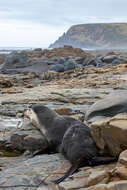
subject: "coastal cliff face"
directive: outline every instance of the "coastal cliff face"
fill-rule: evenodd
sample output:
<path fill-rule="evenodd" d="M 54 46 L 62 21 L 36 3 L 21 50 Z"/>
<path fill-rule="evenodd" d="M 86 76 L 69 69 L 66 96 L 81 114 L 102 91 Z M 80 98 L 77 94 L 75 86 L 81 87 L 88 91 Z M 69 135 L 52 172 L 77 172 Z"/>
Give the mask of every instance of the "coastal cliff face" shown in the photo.
<path fill-rule="evenodd" d="M 73 47 L 86 48 L 91 48 L 89 49 L 98 48 L 109 48 L 126 49 L 127 47 L 127 23 L 107 23 L 103 24 L 87 24 L 75 25 L 73 26 L 57 40 L 52 44 L 51 43 L 50 48 L 62 47 L 65 45 L 72 45 Z"/>

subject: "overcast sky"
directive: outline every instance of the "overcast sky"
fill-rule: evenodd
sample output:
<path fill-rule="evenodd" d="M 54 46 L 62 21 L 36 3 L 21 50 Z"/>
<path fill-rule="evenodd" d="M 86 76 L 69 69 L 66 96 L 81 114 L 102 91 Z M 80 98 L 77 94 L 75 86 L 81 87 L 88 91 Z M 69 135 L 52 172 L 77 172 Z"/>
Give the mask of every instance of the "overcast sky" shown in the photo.
<path fill-rule="evenodd" d="M 30 47 L 47 47 L 53 42 L 61 35 L 69 29 L 69 27 L 75 24 L 89 23 L 108 22 L 127 22 L 127 0 L 0 0 L 0 46 L 7 46 Z"/>

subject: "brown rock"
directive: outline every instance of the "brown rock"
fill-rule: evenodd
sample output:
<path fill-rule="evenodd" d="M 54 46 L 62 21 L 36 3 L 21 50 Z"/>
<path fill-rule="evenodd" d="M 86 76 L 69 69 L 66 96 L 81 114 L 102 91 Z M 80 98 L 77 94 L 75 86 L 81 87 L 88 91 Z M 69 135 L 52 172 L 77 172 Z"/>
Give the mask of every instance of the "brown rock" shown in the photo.
<path fill-rule="evenodd" d="M 127 180 L 127 168 L 123 166 L 115 168 L 115 175 L 117 176 L 122 180 Z"/>
<path fill-rule="evenodd" d="M 88 182 L 87 178 L 83 178 L 85 179 L 80 179 L 67 182 L 63 182 L 59 184 L 60 189 L 65 190 L 73 190 L 82 188 L 87 186 Z"/>
<path fill-rule="evenodd" d="M 107 178 L 106 171 L 94 171 L 96 172 L 91 172 L 93 173 L 89 176 L 88 181 L 88 186 L 96 185 L 96 184 L 100 183 L 104 183 L 104 179 Z"/>
<path fill-rule="evenodd" d="M 1 65 L 4 61 L 4 58 L 0 57 L 0 63 Z"/>
<path fill-rule="evenodd" d="M 59 190 L 59 189 L 58 185 L 52 184 L 48 184 L 48 185 L 37 188 L 37 190 Z"/>
<path fill-rule="evenodd" d="M 27 88 L 31 88 L 35 87 L 35 84 L 31 83 L 24 83 L 24 86 Z"/>
<path fill-rule="evenodd" d="M 100 184 L 98 185 L 86 188 L 79 189 L 82 190 L 108 190 L 105 184 Z"/>
<path fill-rule="evenodd" d="M 119 115 L 118 115 L 110 119 L 103 121 L 97 121 L 93 123 L 92 124 L 92 134 L 95 141 L 97 145 L 102 151 L 102 153 L 106 153 L 109 155 L 115 156 L 117 157 L 123 150 L 127 149 L 127 115 L 121 115 L 123 114 Z"/>
<path fill-rule="evenodd" d="M 126 181 L 122 180 L 124 181 L 120 181 L 115 184 L 114 185 L 115 188 L 113 189 L 123 190 L 127 190 L 127 181 L 125 180 Z M 110 189 L 109 188 L 109 190 L 110 190 Z"/>
<path fill-rule="evenodd" d="M 59 115 L 72 115 L 76 113 L 71 109 L 69 108 L 66 108 L 62 107 L 64 108 L 54 109 Z"/>
<path fill-rule="evenodd" d="M 117 182 L 112 182 L 108 184 L 101 184 L 86 188 L 82 188 L 79 190 L 127 190 L 127 181 L 125 180 Z"/>
<path fill-rule="evenodd" d="M 71 46 L 66 46 L 59 48 L 55 48 L 51 50 L 44 50 L 43 52 L 43 56 L 50 58 L 53 57 L 60 57 L 75 56 L 73 57 L 78 56 L 82 56 L 89 55 L 89 53 L 87 53 L 81 49 L 79 48 L 74 48 Z"/>
<path fill-rule="evenodd" d="M 10 80 L 6 79 L 2 78 L 4 79 L 0 79 L 0 88 L 9 88 L 13 86 L 12 82 Z"/>
<path fill-rule="evenodd" d="M 127 166 L 127 150 L 126 150 L 122 152 L 119 157 L 119 162 L 124 165 Z"/>

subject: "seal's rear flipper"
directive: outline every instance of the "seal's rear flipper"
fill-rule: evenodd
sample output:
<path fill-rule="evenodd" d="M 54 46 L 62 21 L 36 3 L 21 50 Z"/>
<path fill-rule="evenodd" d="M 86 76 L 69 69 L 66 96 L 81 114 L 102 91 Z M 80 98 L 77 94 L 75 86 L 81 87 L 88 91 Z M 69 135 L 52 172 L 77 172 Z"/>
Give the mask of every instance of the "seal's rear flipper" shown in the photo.
<path fill-rule="evenodd" d="M 75 165 L 73 164 L 65 174 L 65 175 L 58 179 L 54 180 L 52 180 L 53 183 L 58 184 L 65 180 L 65 179 L 74 173 L 79 167 L 80 163 L 78 161 Z"/>
<path fill-rule="evenodd" d="M 108 164 L 112 162 L 115 162 L 119 159 L 115 157 L 93 157 L 91 163 L 92 167 L 93 166 L 104 164 Z"/>

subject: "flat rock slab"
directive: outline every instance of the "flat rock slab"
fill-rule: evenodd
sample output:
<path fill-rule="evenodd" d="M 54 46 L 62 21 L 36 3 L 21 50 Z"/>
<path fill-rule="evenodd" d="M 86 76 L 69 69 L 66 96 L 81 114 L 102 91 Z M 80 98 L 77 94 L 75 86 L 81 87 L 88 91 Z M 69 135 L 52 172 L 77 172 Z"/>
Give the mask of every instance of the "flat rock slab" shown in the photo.
<path fill-rule="evenodd" d="M 109 89 L 86 89 L 84 88 L 79 90 L 78 88 L 68 89 L 69 88 L 61 89 L 57 88 L 57 86 L 48 86 L 48 88 L 45 86 L 41 86 L 35 87 L 31 89 L 24 89 L 24 91 L 20 93 L 8 94 L 1 94 L 0 97 L 0 115 L 15 117 L 17 113 L 22 113 L 25 108 L 27 108 L 27 106 L 31 104 L 40 103 L 54 107 L 54 108 L 59 106 L 70 106 L 76 108 L 76 106 L 82 110 L 80 111 L 86 112 L 89 106 L 99 99 L 103 98 L 113 90 Z"/>
<path fill-rule="evenodd" d="M 54 170 L 62 164 L 63 158 L 60 154 L 55 154 L 53 155 L 45 155 L 37 156 L 33 158 L 23 161 L 19 163 L 15 164 L 15 166 L 11 167 L 0 172 L 0 186 L 9 185 L 7 186 L 16 185 L 24 185 L 22 184 L 28 185 L 32 184 L 34 185 L 38 185 L 39 183 L 50 175 L 51 175 Z M 28 188 L 24 187 L 16 187 L 18 188 L 13 188 L 17 190 L 23 190 L 27 189 L 34 190 L 38 188 L 32 187 Z M 7 189 L 14 189 L 11 187 Z"/>

